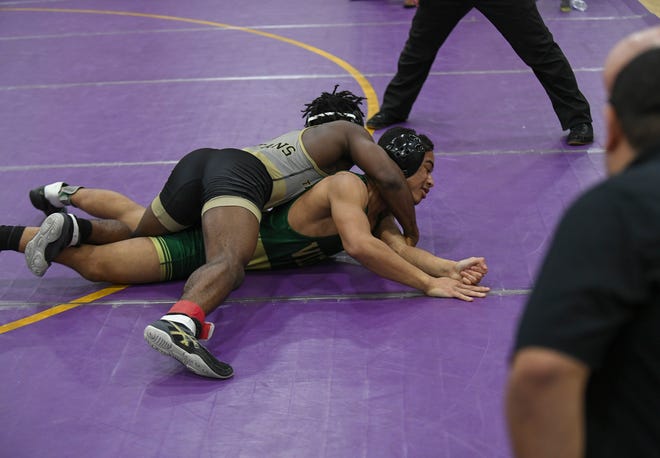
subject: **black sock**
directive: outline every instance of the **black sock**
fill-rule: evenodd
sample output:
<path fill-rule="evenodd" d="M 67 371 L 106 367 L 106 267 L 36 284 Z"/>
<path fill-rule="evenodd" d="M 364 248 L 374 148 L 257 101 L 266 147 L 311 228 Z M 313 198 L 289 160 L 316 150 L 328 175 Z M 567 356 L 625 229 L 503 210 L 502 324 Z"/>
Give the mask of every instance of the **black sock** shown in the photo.
<path fill-rule="evenodd" d="M 92 224 L 90 220 L 85 219 L 78 217 L 76 217 L 78 223 L 79 231 L 79 240 L 78 245 L 87 241 L 91 235 L 92 231 Z"/>
<path fill-rule="evenodd" d="M 25 226 L 10 226 L 0 225 L 0 251 L 7 250 L 18 251 L 20 239 L 25 229 Z"/>

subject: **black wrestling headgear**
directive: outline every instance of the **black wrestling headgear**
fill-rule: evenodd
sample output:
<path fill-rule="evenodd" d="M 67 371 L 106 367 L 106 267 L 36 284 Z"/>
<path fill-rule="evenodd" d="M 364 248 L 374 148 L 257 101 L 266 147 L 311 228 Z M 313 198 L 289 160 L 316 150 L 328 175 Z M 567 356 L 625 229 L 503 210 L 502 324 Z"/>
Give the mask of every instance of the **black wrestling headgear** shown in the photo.
<path fill-rule="evenodd" d="M 364 114 L 359 107 L 365 98 L 356 95 L 349 91 L 341 91 L 337 93 L 338 86 L 336 84 L 332 93 L 324 92 L 318 97 L 311 102 L 305 105 L 305 109 L 302 112 L 305 119 L 305 127 L 308 127 L 338 120 L 345 120 L 359 125 L 364 127 Z"/>
<path fill-rule="evenodd" d="M 422 140 L 413 129 L 398 127 L 394 127 L 386 131 L 378 141 L 378 145 L 382 147 L 400 168 L 403 172 L 406 178 L 416 173 L 422 163 L 425 154 L 428 150 L 424 145 Z"/>

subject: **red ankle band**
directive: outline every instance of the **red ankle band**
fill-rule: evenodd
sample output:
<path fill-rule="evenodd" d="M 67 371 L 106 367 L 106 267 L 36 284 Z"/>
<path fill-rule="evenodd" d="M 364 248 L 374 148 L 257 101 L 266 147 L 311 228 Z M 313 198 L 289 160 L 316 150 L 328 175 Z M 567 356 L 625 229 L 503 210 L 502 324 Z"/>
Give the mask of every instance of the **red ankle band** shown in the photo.
<path fill-rule="evenodd" d="M 214 323 L 205 322 L 205 313 L 198 304 L 188 300 L 180 300 L 172 306 L 168 313 L 169 314 L 182 314 L 188 316 L 194 320 L 198 327 L 197 337 L 201 339 L 208 339 L 212 336 L 214 328 Z"/>
<path fill-rule="evenodd" d="M 188 316 L 196 320 L 200 323 L 204 323 L 205 319 L 205 314 L 199 305 L 191 301 L 185 300 L 180 300 L 174 304 L 168 312 L 170 314 L 183 314 Z"/>

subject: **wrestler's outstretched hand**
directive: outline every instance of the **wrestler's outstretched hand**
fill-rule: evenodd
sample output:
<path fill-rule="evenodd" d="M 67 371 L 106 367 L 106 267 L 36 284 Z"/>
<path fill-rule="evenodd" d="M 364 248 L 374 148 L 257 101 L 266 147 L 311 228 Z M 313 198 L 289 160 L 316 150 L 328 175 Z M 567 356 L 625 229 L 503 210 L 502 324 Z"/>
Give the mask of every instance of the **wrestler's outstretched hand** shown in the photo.
<path fill-rule="evenodd" d="M 485 297 L 490 288 L 476 285 L 466 284 L 459 280 L 447 277 L 442 277 L 438 278 L 432 278 L 424 292 L 426 295 L 434 297 L 451 297 L 458 298 L 465 301 L 473 301 L 473 297 Z"/>
<path fill-rule="evenodd" d="M 488 268 L 484 257 L 471 257 L 456 262 L 453 271 L 450 276 L 452 278 L 458 280 L 467 285 L 478 285 L 483 278 L 488 272 Z"/>

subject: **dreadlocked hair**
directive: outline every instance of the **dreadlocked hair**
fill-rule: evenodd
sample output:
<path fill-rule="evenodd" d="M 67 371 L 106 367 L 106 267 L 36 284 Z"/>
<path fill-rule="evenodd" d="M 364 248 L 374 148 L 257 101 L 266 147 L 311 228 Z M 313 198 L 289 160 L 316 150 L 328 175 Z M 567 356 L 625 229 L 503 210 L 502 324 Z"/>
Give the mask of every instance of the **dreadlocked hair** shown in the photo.
<path fill-rule="evenodd" d="M 338 84 L 336 84 L 332 93 L 324 92 L 310 103 L 305 104 L 305 109 L 301 110 L 302 116 L 305 120 L 305 127 L 317 125 L 336 120 L 346 120 L 362 126 L 364 125 L 364 114 L 359 107 L 366 98 L 358 96 L 347 90 L 337 92 Z"/>

